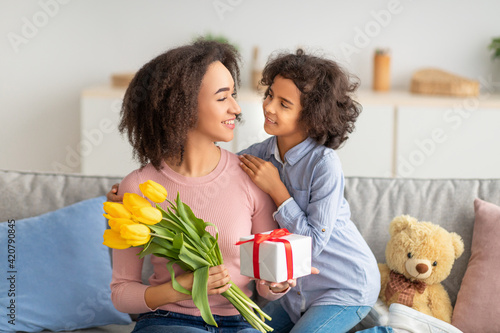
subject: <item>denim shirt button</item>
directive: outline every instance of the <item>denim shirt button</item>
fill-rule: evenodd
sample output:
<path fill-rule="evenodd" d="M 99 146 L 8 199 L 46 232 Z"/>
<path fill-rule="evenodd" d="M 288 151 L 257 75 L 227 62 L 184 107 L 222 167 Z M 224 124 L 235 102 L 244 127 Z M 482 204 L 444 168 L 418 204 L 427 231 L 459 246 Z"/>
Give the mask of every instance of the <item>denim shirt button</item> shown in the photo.
<path fill-rule="evenodd" d="M 323 228 L 322 231 L 323 232 L 327 231 Z"/>

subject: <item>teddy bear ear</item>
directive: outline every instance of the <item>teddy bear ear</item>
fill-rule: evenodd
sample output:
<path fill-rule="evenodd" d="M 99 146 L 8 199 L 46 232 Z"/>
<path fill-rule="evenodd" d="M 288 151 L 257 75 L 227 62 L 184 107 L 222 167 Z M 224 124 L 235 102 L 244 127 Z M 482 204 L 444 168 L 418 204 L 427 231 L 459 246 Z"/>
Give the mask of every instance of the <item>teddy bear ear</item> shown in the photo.
<path fill-rule="evenodd" d="M 461 236 L 454 232 L 451 232 L 452 242 L 455 252 L 455 259 L 457 259 L 463 254 L 464 250 L 464 244 L 462 239 Z"/>
<path fill-rule="evenodd" d="M 390 224 L 389 228 L 389 232 L 392 237 L 394 235 L 409 227 L 415 223 L 419 223 L 417 219 L 408 215 L 402 215 L 394 218 Z"/>

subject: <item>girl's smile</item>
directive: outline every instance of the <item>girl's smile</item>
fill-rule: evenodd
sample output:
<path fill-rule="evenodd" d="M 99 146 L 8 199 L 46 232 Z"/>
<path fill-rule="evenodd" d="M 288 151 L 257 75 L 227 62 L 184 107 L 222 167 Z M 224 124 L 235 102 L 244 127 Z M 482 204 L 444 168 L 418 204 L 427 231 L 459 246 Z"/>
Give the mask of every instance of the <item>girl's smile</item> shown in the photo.
<path fill-rule="evenodd" d="M 278 124 L 276 122 L 269 118 L 270 117 L 265 116 L 265 122 L 272 125 Z"/>

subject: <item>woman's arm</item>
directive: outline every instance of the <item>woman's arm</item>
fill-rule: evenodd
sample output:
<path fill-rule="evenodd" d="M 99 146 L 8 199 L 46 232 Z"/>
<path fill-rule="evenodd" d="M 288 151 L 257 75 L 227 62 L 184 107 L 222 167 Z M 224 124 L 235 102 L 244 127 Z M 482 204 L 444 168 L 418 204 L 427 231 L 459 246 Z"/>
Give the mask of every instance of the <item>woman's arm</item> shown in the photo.
<path fill-rule="evenodd" d="M 163 305 L 177 302 L 183 300 L 191 299 L 191 296 L 179 292 L 174 289 L 170 281 L 166 283 L 156 286 L 149 286 L 145 291 L 144 297 L 147 305 L 150 309 L 155 309 Z M 221 294 L 229 289 L 231 285 L 228 284 L 231 279 L 229 273 L 223 264 L 219 266 L 211 267 L 209 268 L 208 289 L 208 295 L 212 295 Z M 193 283 L 193 273 L 189 272 L 176 277 L 176 281 L 187 290 L 191 291 Z"/>
<path fill-rule="evenodd" d="M 113 303 L 118 310 L 127 313 L 139 313 L 151 311 L 163 305 L 189 299 L 192 297 L 177 291 L 173 288 L 171 281 L 155 286 L 150 286 L 143 284 L 141 275 L 142 271 L 143 261 L 138 255 L 142 248 L 133 247 L 123 250 L 113 250 L 113 273 L 111 286 L 112 298 Z M 227 284 L 230 280 L 229 271 L 222 265 L 214 267 L 209 269 L 208 290 L 208 295 L 220 294 L 226 291 L 231 286 Z M 133 193 L 140 194 L 139 185 L 140 181 L 138 176 L 134 172 L 121 181 L 119 195 L 123 197 L 123 193 Z M 193 281 L 193 273 L 189 272 L 184 274 L 177 275 L 176 279 L 186 290 L 191 290 Z"/>

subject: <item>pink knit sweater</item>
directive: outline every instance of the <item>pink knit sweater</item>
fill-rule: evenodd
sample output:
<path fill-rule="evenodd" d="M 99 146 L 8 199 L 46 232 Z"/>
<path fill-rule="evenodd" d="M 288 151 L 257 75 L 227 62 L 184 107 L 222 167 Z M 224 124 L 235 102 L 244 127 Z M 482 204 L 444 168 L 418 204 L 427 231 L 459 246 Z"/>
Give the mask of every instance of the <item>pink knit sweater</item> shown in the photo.
<path fill-rule="evenodd" d="M 142 169 L 136 170 L 124 178 L 119 187 L 120 194 L 127 192 L 141 194 L 138 185 L 150 179 L 163 185 L 168 190 L 168 198 L 173 202 L 179 192 L 182 201 L 190 206 L 196 216 L 217 226 L 219 233 L 219 244 L 225 265 L 231 276 L 232 281 L 248 295 L 252 292 L 247 288 L 250 278 L 240 275 L 239 247 L 235 245 L 240 237 L 271 230 L 279 228 L 271 216 L 276 207 L 268 195 L 261 191 L 239 167 L 238 156 L 221 149 L 221 158 L 216 168 L 208 175 L 196 178 L 183 176 L 175 172 L 163 162 L 161 171 L 157 171 L 150 163 Z M 142 283 L 141 276 L 143 262 L 137 255 L 141 248 L 129 248 L 129 249 L 113 251 L 113 273 L 111 287 L 113 303 L 118 310 L 127 313 L 141 313 L 151 311 L 145 303 L 144 293 L 148 286 Z M 153 286 L 170 281 L 170 275 L 166 267 L 166 259 L 152 256 L 151 260 L 155 270 L 149 279 L 149 284 Z M 222 296 L 213 294 L 209 298 L 212 314 L 225 316 L 238 314 L 237 310 Z M 175 303 L 164 305 L 159 309 L 190 315 L 201 316 L 191 299 Z M 271 294 L 266 286 L 258 286 L 258 293 L 268 299 L 278 299 L 282 294 Z M 182 274 L 182 270 L 174 264 L 176 275 Z M 213 234 L 213 228 L 209 227 L 209 231 Z M 166 204 L 161 205 L 166 208 Z"/>

